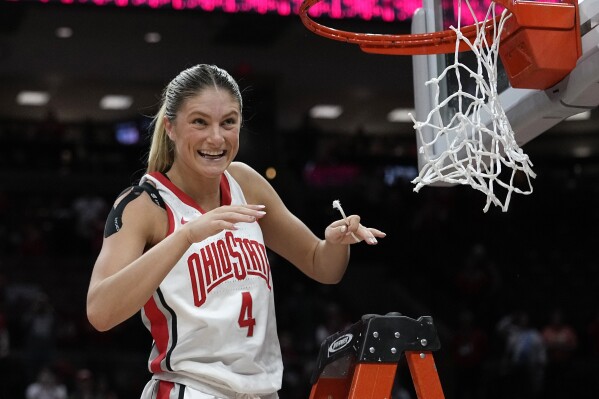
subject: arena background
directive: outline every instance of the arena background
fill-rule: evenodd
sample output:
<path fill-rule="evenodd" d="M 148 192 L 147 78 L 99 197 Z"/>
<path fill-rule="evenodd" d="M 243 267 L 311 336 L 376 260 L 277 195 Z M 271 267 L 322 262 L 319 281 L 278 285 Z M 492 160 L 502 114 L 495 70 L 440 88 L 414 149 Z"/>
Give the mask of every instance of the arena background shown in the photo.
<path fill-rule="evenodd" d="M 215 63 L 231 71 L 244 90 L 246 118 L 239 158 L 262 172 L 277 170 L 272 182 L 290 209 L 318 234 L 338 215 L 330 203 L 338 198 L 347 213 L 359 213 L 367 225 L 376 226 L 388 234 L 376 247 L 355 245 L 346 278 L 336 286 L 316 285 L 274 254 L 270 254 L 277 299 L 277 313 L 286 369 L 281 399 L 308 398 L 310 376 L 321 339 L 370 313 L 400 312 L 410 317 L 433 316 L 443 345 L 435 357 L 447 399 L 598 397 L 599 391 L 599 269 L 597 259 L 597 210 L 599 166 L 597 134 L 599 129 L 597 110 L 592 110 L 586 119 L 563 122 L 525 146 L 537 172 L 532 196 L 514 196 L 507 213 L 493 207 L 484 214 L 484 196 L 467 187 L 426 188 L 414 194 L 411 179 L 416 175 L 416 145 L 411 123 L 387 121 L 390 110 L 414 106 L 410 57 L 368 55 L 349 45 L 327 40 L 307 31 L 293 12 L 239 13 L 206 10 L 88 4 L 0 1 L 0 354 L 0 398 L 20 399 L 46 366 L 72 398 L 87 398 L 83 392 L 95 391 L 95 398 L 136 398 L 147 380 L 146 361 L 151 341 L 138 316 L 107 333 L 94 332 L 85 317 L 85 297 L 91 269 L 101 241 L 105 215 L 116 194 L 142 176 L 147 145 L 147 127 L 164 85 L 182 68 L 198 63 Z M 510 320 L 528 320 L 528 333 L 544 336 L 543 346 L 529 355 L 531 370 L 510 362 L 509 346 L 517 338 L 506 333 Z M 352 18 L 330 20 L 344 27 L 371 32 L 408 32 L 410 21 Z M 127 110 L 102 110 L 97 105 L 105 94 L 125 94 L 134 99 Z M 19 106 L 15 100 L 21 90 L 48 91 L 50 100 L 42 106 Z M 335 120 L 312 119 L 309 110 L 316 104 L 339 104 L 344 112 Z M 405 365 L 401 365 L 393 398 L 416 398 Z M 569 329 L 562 336 L 549 327 L 558 312 Z"/>

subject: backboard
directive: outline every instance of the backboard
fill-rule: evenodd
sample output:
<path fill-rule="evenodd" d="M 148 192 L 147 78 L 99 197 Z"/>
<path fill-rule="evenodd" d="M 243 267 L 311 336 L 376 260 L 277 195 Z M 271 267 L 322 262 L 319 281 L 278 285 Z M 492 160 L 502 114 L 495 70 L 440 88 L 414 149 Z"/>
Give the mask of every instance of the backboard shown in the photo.
<path fill-rule="evenodd" d="M 511 86 L 502 65 L 498 61 L 498 86 L 499 100 L 515 134 L 518 145 L 522 146 L 528 142 L 570 116 L 595 108 L 599 103 L 599 0 L 578 0 L 581 30 L 582 55 L 579 59 L 574 70 L 564 79 L 546 90 L 518 89 Z M 453 53 L 434 55 L 413 55 L 413 67 L 415 102 L 415 119 L 423 122 L 432 109 L 435 94 L 432 87 L 424 84 L 428 81 L 438 77 L 448 65 L 452 63 L 455 55 Z M 437 32 L 448 29 L 450 25 L 457 26 L 454 7 L 446 7 L 453 1 L 433 0 L 423 0 L 423 6 L 415 12 L 412 21 L 412 33 L 422 33 Z M 457 91 L 457 81 L 448 79 L 441 82 L 439 102 L 443 101 L 448 94 Z M 472 65 L 475 59 L 472 53 L 464 52 L 459 55 L 461 62 Z M 451 103 L 443 109 L 443 118 L 449 120 L 456 112 Z M 443 153 L 446 141 L 441 140 L 432 148 L 433 156 Z M 482 0 L 479 5 L 482 20 L 491 0 Z M 424 139 L 429 142 L 433 135 L 432 131 L 422 132 Z M 425 162 L 419 151 L 418 166 L 420 170 Z M 473 23 L 466 20 L 462 12 L 462 26 Z M 422 145 L 418 133 L 416 137 L 418 149 Z M 435 183 L 435 185 L 449 185 L 446 183 Z M 466 83 L 462 78 L 462 85 Z"/>

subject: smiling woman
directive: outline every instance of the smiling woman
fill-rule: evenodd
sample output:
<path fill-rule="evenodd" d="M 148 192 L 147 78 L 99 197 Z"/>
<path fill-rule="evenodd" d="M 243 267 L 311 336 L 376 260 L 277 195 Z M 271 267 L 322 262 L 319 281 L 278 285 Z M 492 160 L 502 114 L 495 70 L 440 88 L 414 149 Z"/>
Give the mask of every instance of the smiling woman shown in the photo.
<path fill-rule="evenodd" d="M 188 99 L 193 98 L 194 101 L 189 104 L 185 104 L 180 122 L 181 128 L 185 125 L 195 125 L 197 131 L 207 126 L 207 115 L 208 111 L 205 107 L 211 108 L 219 106 L 229 106 L 223 122 L 238 137 L 241 124 L 241 113 L 243 102 L 240 90 L 237 84 L 227 72 L 219 68 L 213 70 L 208 66 L 201 65 L 184 71 L 176 78 L 171 81 L 164 91 L 162 107 L 154 120 L 154 131 L 148 164 L 148 172 L 158 171 L 164 172 L 171 167 L 174 161 L 175 150 L 171 135 L 177 120 L 177 113 Z M 206 88 L 210 88 L 210 92 L 204 96 L 197 96 L 198 92 Z M 211 106 L 210 101 L 212 97 L 218 97 L 219 102 Z M 237 117 L 234 123 L 230 113 Z M 214 123 L 220 122 L 218 118 Z"/>
<path fill-rule="evenodd" d="M 276 325 L 272 276 L 267 253 L 268 248 L 287 260 L 312 279 L 325 284 L 339 283 L 349 262 L 349 245 L 364 241 L 372 246 L 385 234 L 377 229 L 364 227 L 358 215 L 351 215 L 331 223 L 325 230 L 323 240 L 314 235 L 309 228 L 289 211 L 271 185 L 250 166 L 234 161 L 239 148 L 239 138 L 242 122 L 242 99 L 238 85 L 227 72 L 213 65 L 198 65 L 180 72 L 164 89 L 162 106 L 154 119 L 154 128 L 147 169 L 138 186 L 125 190 L 116 201 L 107 221 L 102 248 L 95 264 L 88 291 L 87 310 L 89 321 L 97 330 L 105 331 L 123 322 L 139 311 L 154 341 L 147 366 L 154 375 L 142 394 L 142 399 L 173 397 L 192 399 L 217 398 L 277 398 L 282 381 L 283 366 Z"/>

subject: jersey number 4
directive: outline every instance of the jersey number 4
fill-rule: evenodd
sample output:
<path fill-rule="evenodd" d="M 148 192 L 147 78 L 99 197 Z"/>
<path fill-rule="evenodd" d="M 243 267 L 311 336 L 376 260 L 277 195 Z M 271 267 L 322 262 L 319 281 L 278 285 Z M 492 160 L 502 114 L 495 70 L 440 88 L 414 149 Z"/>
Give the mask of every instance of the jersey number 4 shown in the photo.
<path fill-rule="evenodd" d="M 242 292 L 242 299 L 240 312 L 239 316 L 238 321 L 240 328 L 248 328 L 247 337 L 253 336 L 254 327 L 256 323 L 255 318 L 253 318 L 252 308 L 253 302 L 250 292 Z"/>

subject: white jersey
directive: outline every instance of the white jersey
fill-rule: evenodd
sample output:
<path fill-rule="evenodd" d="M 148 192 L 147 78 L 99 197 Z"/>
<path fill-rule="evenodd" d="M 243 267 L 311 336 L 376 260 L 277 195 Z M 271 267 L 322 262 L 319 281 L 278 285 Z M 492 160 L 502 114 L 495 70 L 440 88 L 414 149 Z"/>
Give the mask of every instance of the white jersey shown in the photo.
<path fill-rule="evenodd" d="M 190 246 L 142 309 L 143 322 L 151 333 L 154 341 L 148 364 L 149 369 L 157 379 L 179 383 L 207 393 L 217 395 L 226 392 L 253 394 L 269 394 L 278 391 L 281 386 L 283 367 L 276 327 L 272 276 L 261 229 L 257 222 L 237 224 L 238 230 L 222 232 Z M 169 222 L 168 235 L 187 222 L 205 213 L 193 199 L 179 189 L 164 174 L 153 173 L 143 176 L 140 184 L 148 180 L 154 183 L 165 203 Z M 225 172 L 221 180 L 221 205 L 247 204 L 241 188 L 229 173 Z"/>

